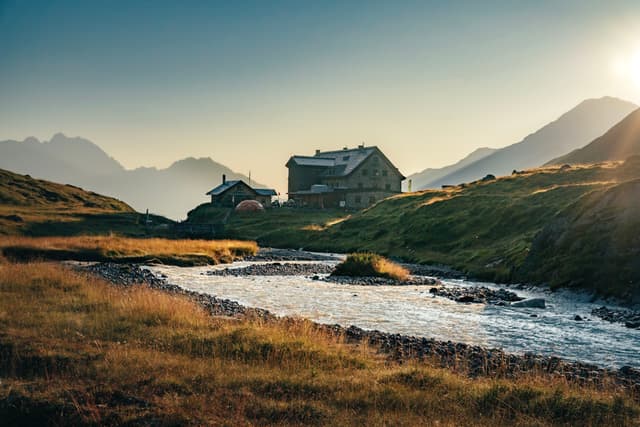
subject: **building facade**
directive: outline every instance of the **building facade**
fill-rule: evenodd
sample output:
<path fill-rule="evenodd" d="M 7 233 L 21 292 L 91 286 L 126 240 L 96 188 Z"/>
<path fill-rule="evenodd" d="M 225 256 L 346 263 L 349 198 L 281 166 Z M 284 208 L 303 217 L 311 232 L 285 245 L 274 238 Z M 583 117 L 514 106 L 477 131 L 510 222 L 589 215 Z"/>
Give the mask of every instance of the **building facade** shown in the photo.
<path fill-rule="evenodd" d="M 338 207 L 353 209 L 365 208 L 387 197 L 401 193 L 401 183 L 405 178 L 379 148 L 361 146 L 354 149 L 347 149 L 324 152 L 316 151 L 315 156 L 292 156 L 286 164 L 289 170 L 288 191 L 289 200 L 295 201 L 296 205 L 321 208 Z"/>

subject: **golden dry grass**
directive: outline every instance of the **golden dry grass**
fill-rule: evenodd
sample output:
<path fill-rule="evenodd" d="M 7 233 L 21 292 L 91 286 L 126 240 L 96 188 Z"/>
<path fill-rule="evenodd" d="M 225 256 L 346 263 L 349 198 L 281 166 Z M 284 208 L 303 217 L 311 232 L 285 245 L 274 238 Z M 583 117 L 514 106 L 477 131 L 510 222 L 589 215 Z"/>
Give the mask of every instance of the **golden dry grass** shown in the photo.
<path fill-rule="evenodd" d="M 389 278 L 394 280 L 405 281 L 409 278 L 410 274 L 407 269 L 379 255 L 371 253 L 353 253 L 347 256 L 346 260 L 337 266 L 333 274 L 337 275 L 352 276 L 368 276 Z"/>
<path fill-rule="evenodd" d="M 164 263 L 181 265 L 212 264 L 231 261 L 243 256 L 255 254 L 258 249 L 256 242 L 228 240 L 175 240 L 156 238 L 146 238 L 142 239 L 122 237 L 110 235 L 106 236 L 46 237 L 33 238 L 29 237 L 8 236 L 0 237 L 0 250 L 6 257 L 19 259 L 76 259 L 86 261 L 105 261 L 124 262 L 135 261 L 140 262 L 157 260 Z"/>
<path fill-rule="evenodd" d="M 340 339 L 319 331 L 311 322 L 296 319 L 265 323 L 256 320 L 213 318 L 188 299 L 140 287 L 123 289 L 50 263 L 3 264 L 0 271 L 0 419 L 10 424 L 190 425 L 485 425 L 533 426 L 560 425 L 637 425 L 638 406 L 627 393 L 613 389 L 601 391 L 568 384 L 561 380 L 544 377 L 523 378 L 518 381 L 470 379 L 424 364 L 410 363 L 401 367 L 375 355 L 371 349 L 344 344 Z"/>

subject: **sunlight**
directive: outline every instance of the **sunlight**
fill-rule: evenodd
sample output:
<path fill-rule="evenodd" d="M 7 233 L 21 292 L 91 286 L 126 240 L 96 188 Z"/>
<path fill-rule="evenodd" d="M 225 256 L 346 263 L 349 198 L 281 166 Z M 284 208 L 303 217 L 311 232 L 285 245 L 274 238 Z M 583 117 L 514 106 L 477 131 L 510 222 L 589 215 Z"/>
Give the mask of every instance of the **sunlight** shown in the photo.
<path fill-rule="evenodd" d="M 635 51 L 634 54 L 624 57 L 616 59 L 612 64 L 612 68 L 616 76 L 625 80 L 629 80 L 638 87 L 640 88 L 640 48 Z"/>

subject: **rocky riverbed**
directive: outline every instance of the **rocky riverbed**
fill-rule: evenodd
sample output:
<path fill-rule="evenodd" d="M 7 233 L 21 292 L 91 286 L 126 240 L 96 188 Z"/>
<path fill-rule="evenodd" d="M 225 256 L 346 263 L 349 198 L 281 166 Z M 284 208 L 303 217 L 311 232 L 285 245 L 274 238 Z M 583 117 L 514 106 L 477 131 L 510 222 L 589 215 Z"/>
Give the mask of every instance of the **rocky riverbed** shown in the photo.
<path fill-rule="evenodd" d="M 603 306 L 592 310 L 592 315 L 596 316 L 604 320 L 614 323 L 623 323 L 627 328 L 640 329 L 640 311 L 628 310 L 614 310 Z"/>
<path fill-rule="evenodd" d="M 244 267 L 228 268 L 212 270 L 206 272 L 207 275 L 214 276 L 274 276 L 297 275 L 308 276 L 329 274 L 334 270 L 334 265 L 318 263 L 270 262 L 263 264 L 254 264 Z"/>
<path fill-rule="evenodd" d="M 411 276 L 408 280 L 402 281 L 380 277 L 364 277 L 338 276 L 331 275 L 324 277 L 313 277 L 314 280 L 322 280 L 328 282 L 346 285 L 371 286 L 419 286 L 440 284 L 440 281 L 434 278 L 415 276 Z"/>
<path fill-rule="evenodd" d="M 433 287 L 428 291 L 434 296 L 443 297 L 461 303 L 473 303 L 490 304 L 500 306 L 507 305 L 512 302 L 520 301 L 524 299 L 513 292 L 504 289 L 494 290 L 483 286 L 475 287 L 459 287 L 443 286 L 441 287 Z"/>
<path fill-rule="evenodd" d="M 620 385 L 640 392 L 640 370 L 627 366 L 615 370 L 601 368 L 595 365 L 565 361 L 557 357 L 537 355 L 532 353 L 522 355 L 510 354 L 498 349 L 491 349 L 479 346 L 405 335 L 387 333 L 374 330 L 366 330 L 353 326 L 315 324 L 318 328 L 346 338 L 349 343 L 367 343 L 376 347 L 393 359 L 400 363 L 410 359 L 430 360 L 443 366 L 471 376 L 485 375 L 497 377 L 514 377 L 530 372 L 550 375 L 581 383 L 602 385 L 612 381 Z M 268 321 L 285 321 L 266 310 L 245 307 L 235 302 L 210 295 L 187 290 L 169 283 L 162 277 L 158 277 L 140 266 L 102 263 L 78 268 L 101 277 L 119 286 L 132 286 L 141 283 L 153 288 L 190 297 L 213 315 L 258 318 Z"/>

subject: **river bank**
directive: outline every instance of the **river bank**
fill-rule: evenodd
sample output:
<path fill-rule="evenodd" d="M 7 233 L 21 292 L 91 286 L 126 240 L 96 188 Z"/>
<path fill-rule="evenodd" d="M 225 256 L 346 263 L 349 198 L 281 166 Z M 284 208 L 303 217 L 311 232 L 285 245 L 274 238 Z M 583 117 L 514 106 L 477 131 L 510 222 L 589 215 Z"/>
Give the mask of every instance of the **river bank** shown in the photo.
<path fill-rule="evenodd" d="M 530 374 L 549 375 L 563 378 L 569 381 L 587 384 L 602 385 L 611 383 L 640 392 L 640 370 L 625 365 L 619 369 L 606 369 L 593 364 L 568 361 L 552 356 L 540 355 L 528 352 L 521 355 L 508 353 L 498 349 L 408 335 L 387 333 L 376 330 L 367 330 L 353 326 L 329 325 L 316 323 L 315 327 L 343 336 L 350 343 L 372 345 L 398 363 L 412 359 L 423 360 L 431 360 L 440 365 L 471 376 L 484 376 L 514 378 Z M 234 301 L 184 289 L 168 283 L 165 278 L 159 277 L 138 265 L 106 264 L 95 264 L 78 268 L 104 278 L 117 285 L 130 286 L 135 283 L 143 283 L 155 289 L 189 296 L 211 314 L 221 316 L 248 316 L 270 322 L 287 321 L 286 317 L 279 317 L 264 309 L 246 307 Z"/>

